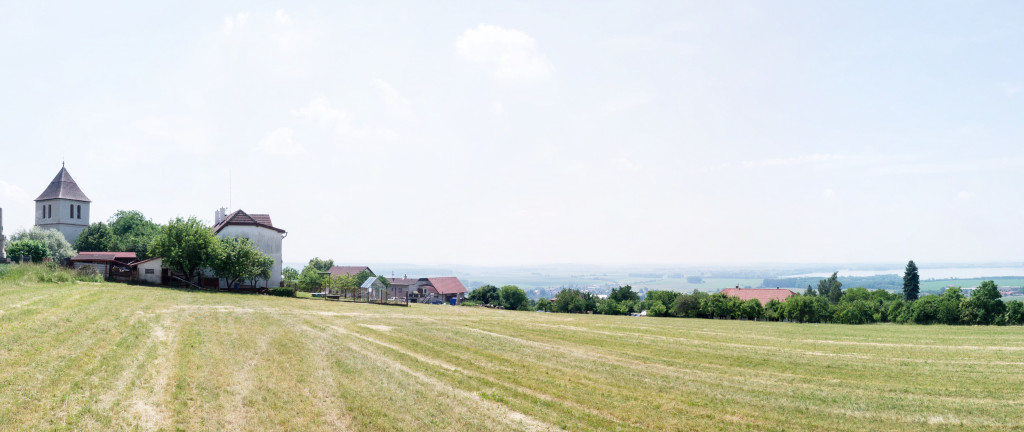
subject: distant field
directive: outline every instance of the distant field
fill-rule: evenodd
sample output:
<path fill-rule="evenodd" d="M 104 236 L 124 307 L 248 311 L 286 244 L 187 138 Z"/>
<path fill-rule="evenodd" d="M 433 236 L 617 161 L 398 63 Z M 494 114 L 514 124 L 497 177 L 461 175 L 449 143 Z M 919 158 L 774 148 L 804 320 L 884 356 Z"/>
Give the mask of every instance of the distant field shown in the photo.
<path fill-rule="evenodd" d="M 926 281 L 921 281 L 920 286 L 922 290 L 926 291 L 943 290 L 950 286 L 957 286 L 966 288 L 979 286 L 983 281 L 994 280 L 1000 286 L 1012 286 L 1019 287 L 1024 286 L 1024 278 L 1018 277 L 990 277 L 988 278 L 965 279 L 930 280 Z"/>
<path fill-rule="evenodd" d="M 485 276 L 468 275 L 460 278 L 465 280 L 470 284 L 467 288 L 472 289 L 486 283 L 499 286 L 504 285 L 516 285 L 526 290 L 541 288 L 574 287 L 580 288 L 592 285 L 602 286 L 609 285 L 613 286 L 630 285 L 637 289 L 643 288 L 655 290 L 667 290 L 683 292 L 691 292 L 695 289 L 703 291 L 716 292 L 724 288 L 734 287 L 738 285 L 742 287 L 759 287 L 764 279 L 757 278 L 704 278 L 704 283 L 696 284 L 691 284 L 684 278 L 645 278 L 631 277 L 627 274 L 618 274 L 614 273 L 597 275 L 589 275 L 572 277 L 566 276 L 529 274 L 525 273 L 509 274 L 491 273 Z"/>
<path fill-rule="evenodd" d="M 460 307 L 415 305 L 408 308 L 100 284 L 55 285 L 26 283 L 0 283 L 0 430 L 557 430 L 1010 430 L 1024 425 L 1024 331 L 1020 328 L 874 325 L 853 326 L 531 313 Z"/>

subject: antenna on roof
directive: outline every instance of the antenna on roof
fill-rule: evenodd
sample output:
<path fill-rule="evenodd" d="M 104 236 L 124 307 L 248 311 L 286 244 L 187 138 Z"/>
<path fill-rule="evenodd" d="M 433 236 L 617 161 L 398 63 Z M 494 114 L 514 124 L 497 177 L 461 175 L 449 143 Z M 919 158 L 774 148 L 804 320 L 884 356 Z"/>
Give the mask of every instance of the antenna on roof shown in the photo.
<path fill-rule="evenodd" d="M 232 209 L 232 182 L 231 169 L 229 167 L 229 212 L 231 207 Z"/>

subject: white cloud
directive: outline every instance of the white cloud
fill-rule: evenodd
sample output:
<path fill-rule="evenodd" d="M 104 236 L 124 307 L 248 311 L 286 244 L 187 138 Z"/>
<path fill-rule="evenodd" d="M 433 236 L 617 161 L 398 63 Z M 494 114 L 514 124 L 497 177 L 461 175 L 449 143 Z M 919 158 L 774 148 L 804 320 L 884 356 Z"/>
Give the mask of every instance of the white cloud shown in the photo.
<path fill-rule="evenodd" d="M 2 198 L 6 201 L 23 200 L 28 200 L 30 197 L 25 190 L 17 186 L 2 180 L 0 180 L 0 198 Z"/>
<path fill-rule="evenodd" d="M 1001 85 L 1004 91 L 1007 96 L 1012 97 L 1018 94 L 1021 90 L 1021 86 L 1019 83 L 1003 82 Z"/>
<path fill-rule="evenodd" d="M 292 156 L 305 153 L 305 148 L 300 144 L 294 141 L 292 128 L 284 127 L 274 130 L 261 140 L 258 147 L 265 152 L 275 155 L 288 156 Z"/>
<path fill-rule="evenodd" d="M 330 130 L 337 138 L 368 138 L 391 139 L 396 137 L 397 133 L 388 129 L 356 127 L 353 117 L 348 110 L 332 106 L 327 97 L 317 97 L 306 106 L 292 112 L 293 116 L 313 122 L 319 127 Z"/>
<path fill-rule="evenodd" d="M 385 104 L 393 115 L 401 117 L 408 117 L 413 115 L 412 103 L 402 96 L 400 92 L 391 85 L 385 81 L 380 79 L 375 79 L 374 83 L 383 96 Z"/>
<path fill-rule="evenodd" d="M 494 102 L 493 107 L 495 114 L 501 115 L 505 113 L 506 111 L 504 104 L 500 102 Z"/>
<path fill-rule="evenodd" d="M 500 79 L 514 80 L 519 79 L 540 79 L 549 77 L 552 71 L 552 67 L 546 58 L 538 52 L 535 40 L 525 33 L 492 25 L 481 24 L 474 28 L 468 29 L 456 40 L 456 47 L 460 56 L 467 61 L 474 63 L 489 64 L 494 67 L 495 76 Z"/>
<path fill-rule="evenodd" d="M 608 161 L 609 166 L 615 171 L 632 172 L 636 172 L 640 171 L 644 167 L 639 163 L 638 163 L 626 158 L 613 158 Z"/>
<path fill-rule="evenodd" d="M 834 199 L 836 194 L 834 190 L 830 189 L 825 189 L 822 194 L 823 197 L 827 199 Z"/>
<path fill-rule="evenodd" d="M 208 153 L 209 149 L 208 129 L 197 120 L 185 117 L 147 117 L 132 124 L 135 129 L 170 143 L 173 148 L 189 153 L 202 154 Z"/>
<path fill-rule="evenodd" d="M 232 16 L 225 17 L 222 27 L 222 32 L 226 35 L 230 36 L 245 25 L 249 21 L 250 14 L 242 12 L 244 13 L 239 13 L 232 17 Z"/>
<path fill-rule="evenodd" d="M 282 9 L 278 9 L 274 14 L 275 18 L 279 24 L 286 25 L 290 25 L 292 21 L 291 22 L 291 17 L 287 14 Z"/>
<path fill-rule="evenodd" d="M 711 166 L 700 170 L 700 172 L 710 172 L 738 168 L 744 168 L 748 169 L 757 168 L 814 164 L 837 161 L 845 159 L 843 156 L 831 154 L 811 154 L 807 155 L 779 158 L 770 158 L 755 160 L 736 162 L 727 162 Z"/>
<path fill-rule="evenodd" d="M 960 200 L 969 200 L 973 199 L 975 195 L 973 193 L 965 191 L 962 191 L 957 194 L 957 198 Z"/>
<path fill-rule="evenodd" d="M 745 168 L 751 168 L 777 166 L 783 166 L 818 163 L 834 161 L 842 158 L 838 155 L 826 154 L 812 154 L 800 156 L 784 158 L 769 158 L 760 160 L 740 162 L 740 165 Z"/>
<path fill-rule="evenodd" d="M 338 125 L 351 125 L 351 116 L 346 112 L 340 109 L 332 107 L 327 97 L 322 96 L 313 100 L 306 106 L 292 112 L 293 115 L 302 119 L 313 121 L 320 127 L 338 127 Z"/>
<path fill-rule="evenodd" d="M 602 107 L 605 112 L 609 114 L 632 110 L 645 104 L 649 103 L 652 99 L 649 94 L 642 92 L 630 92 L 610 101 L 606 102 Z"/>

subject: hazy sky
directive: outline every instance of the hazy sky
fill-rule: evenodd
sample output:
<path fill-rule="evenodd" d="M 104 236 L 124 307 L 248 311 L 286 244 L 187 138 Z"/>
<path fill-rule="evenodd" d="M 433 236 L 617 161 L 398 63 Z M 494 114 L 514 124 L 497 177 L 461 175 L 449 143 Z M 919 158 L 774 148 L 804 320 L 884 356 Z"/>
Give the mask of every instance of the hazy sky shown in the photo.
<path fill-rule="evenodd" d="M 7 234 L 33 223 L 33 202 L 66 161 L 70 172 L 93 201 L 92 221 L 104 220 L 118 209 L 138 209 L 159 223 L 191 214 L 211 222 L 216 208 L 229 205 L 229 175 L 232 209 L 268 214 L 290 234 L 284 241 L 285 262 L 325 256 L 344 263 L 389 262 L 498 265 L 543 263 L 648 264 L 753 262 L 1004 261 L 1024 259 L 1024 55 L 1024 4 L 1005 2 L 660 2 L 225 2 L 7 3 L 0 9 L 0 199 Z"/>

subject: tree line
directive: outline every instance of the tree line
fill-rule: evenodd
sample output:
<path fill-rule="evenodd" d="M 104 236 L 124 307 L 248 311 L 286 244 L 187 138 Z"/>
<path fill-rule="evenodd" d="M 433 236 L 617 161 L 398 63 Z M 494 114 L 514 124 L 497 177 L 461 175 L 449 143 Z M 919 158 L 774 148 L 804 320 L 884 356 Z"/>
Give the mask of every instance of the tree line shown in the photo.
<path fill-rule="evenodd" d="M 669 291 L 650 291 L 642 298 L 627 285 L 614 289 L 607 299 L 576 289 L 562 289 L 553 300 L 542 299 L 520 309 L 567 313 L 591 313 L 613 315 L 622 315 L 647 311 L 647 316 L 662 316 L 717 319 L 735 319 L 821 323 L 861 324 L 893 322 L 900 323 L 965 325 L 1024 325 L 1024 302 L 1017 300 L 1003 301 L 997 285 L 993 280 L 985 281 L 967 297 L 959 287 L 948 288 L 943 294 L 920 296 L 920 280 L 916 264 L 911 260 L 907 266 L 902 285 L 902 295 L 879 289 L 871 290 L 861 287 L 844 290 L 836 272 L 828 278 L 819 280 L 816 287 L 809 285 L 805 291 L 789 297 L 783 301 L 773 300 L 764 305 L 756 299 L 744 300 L 721 293 L 710 294 L 696 290 L 688 294 Z M 478 293 L 484 286 L 470 293 L 470 299 L 479 298 L 486 292 L 493 292 L 492 286 Z"/>

